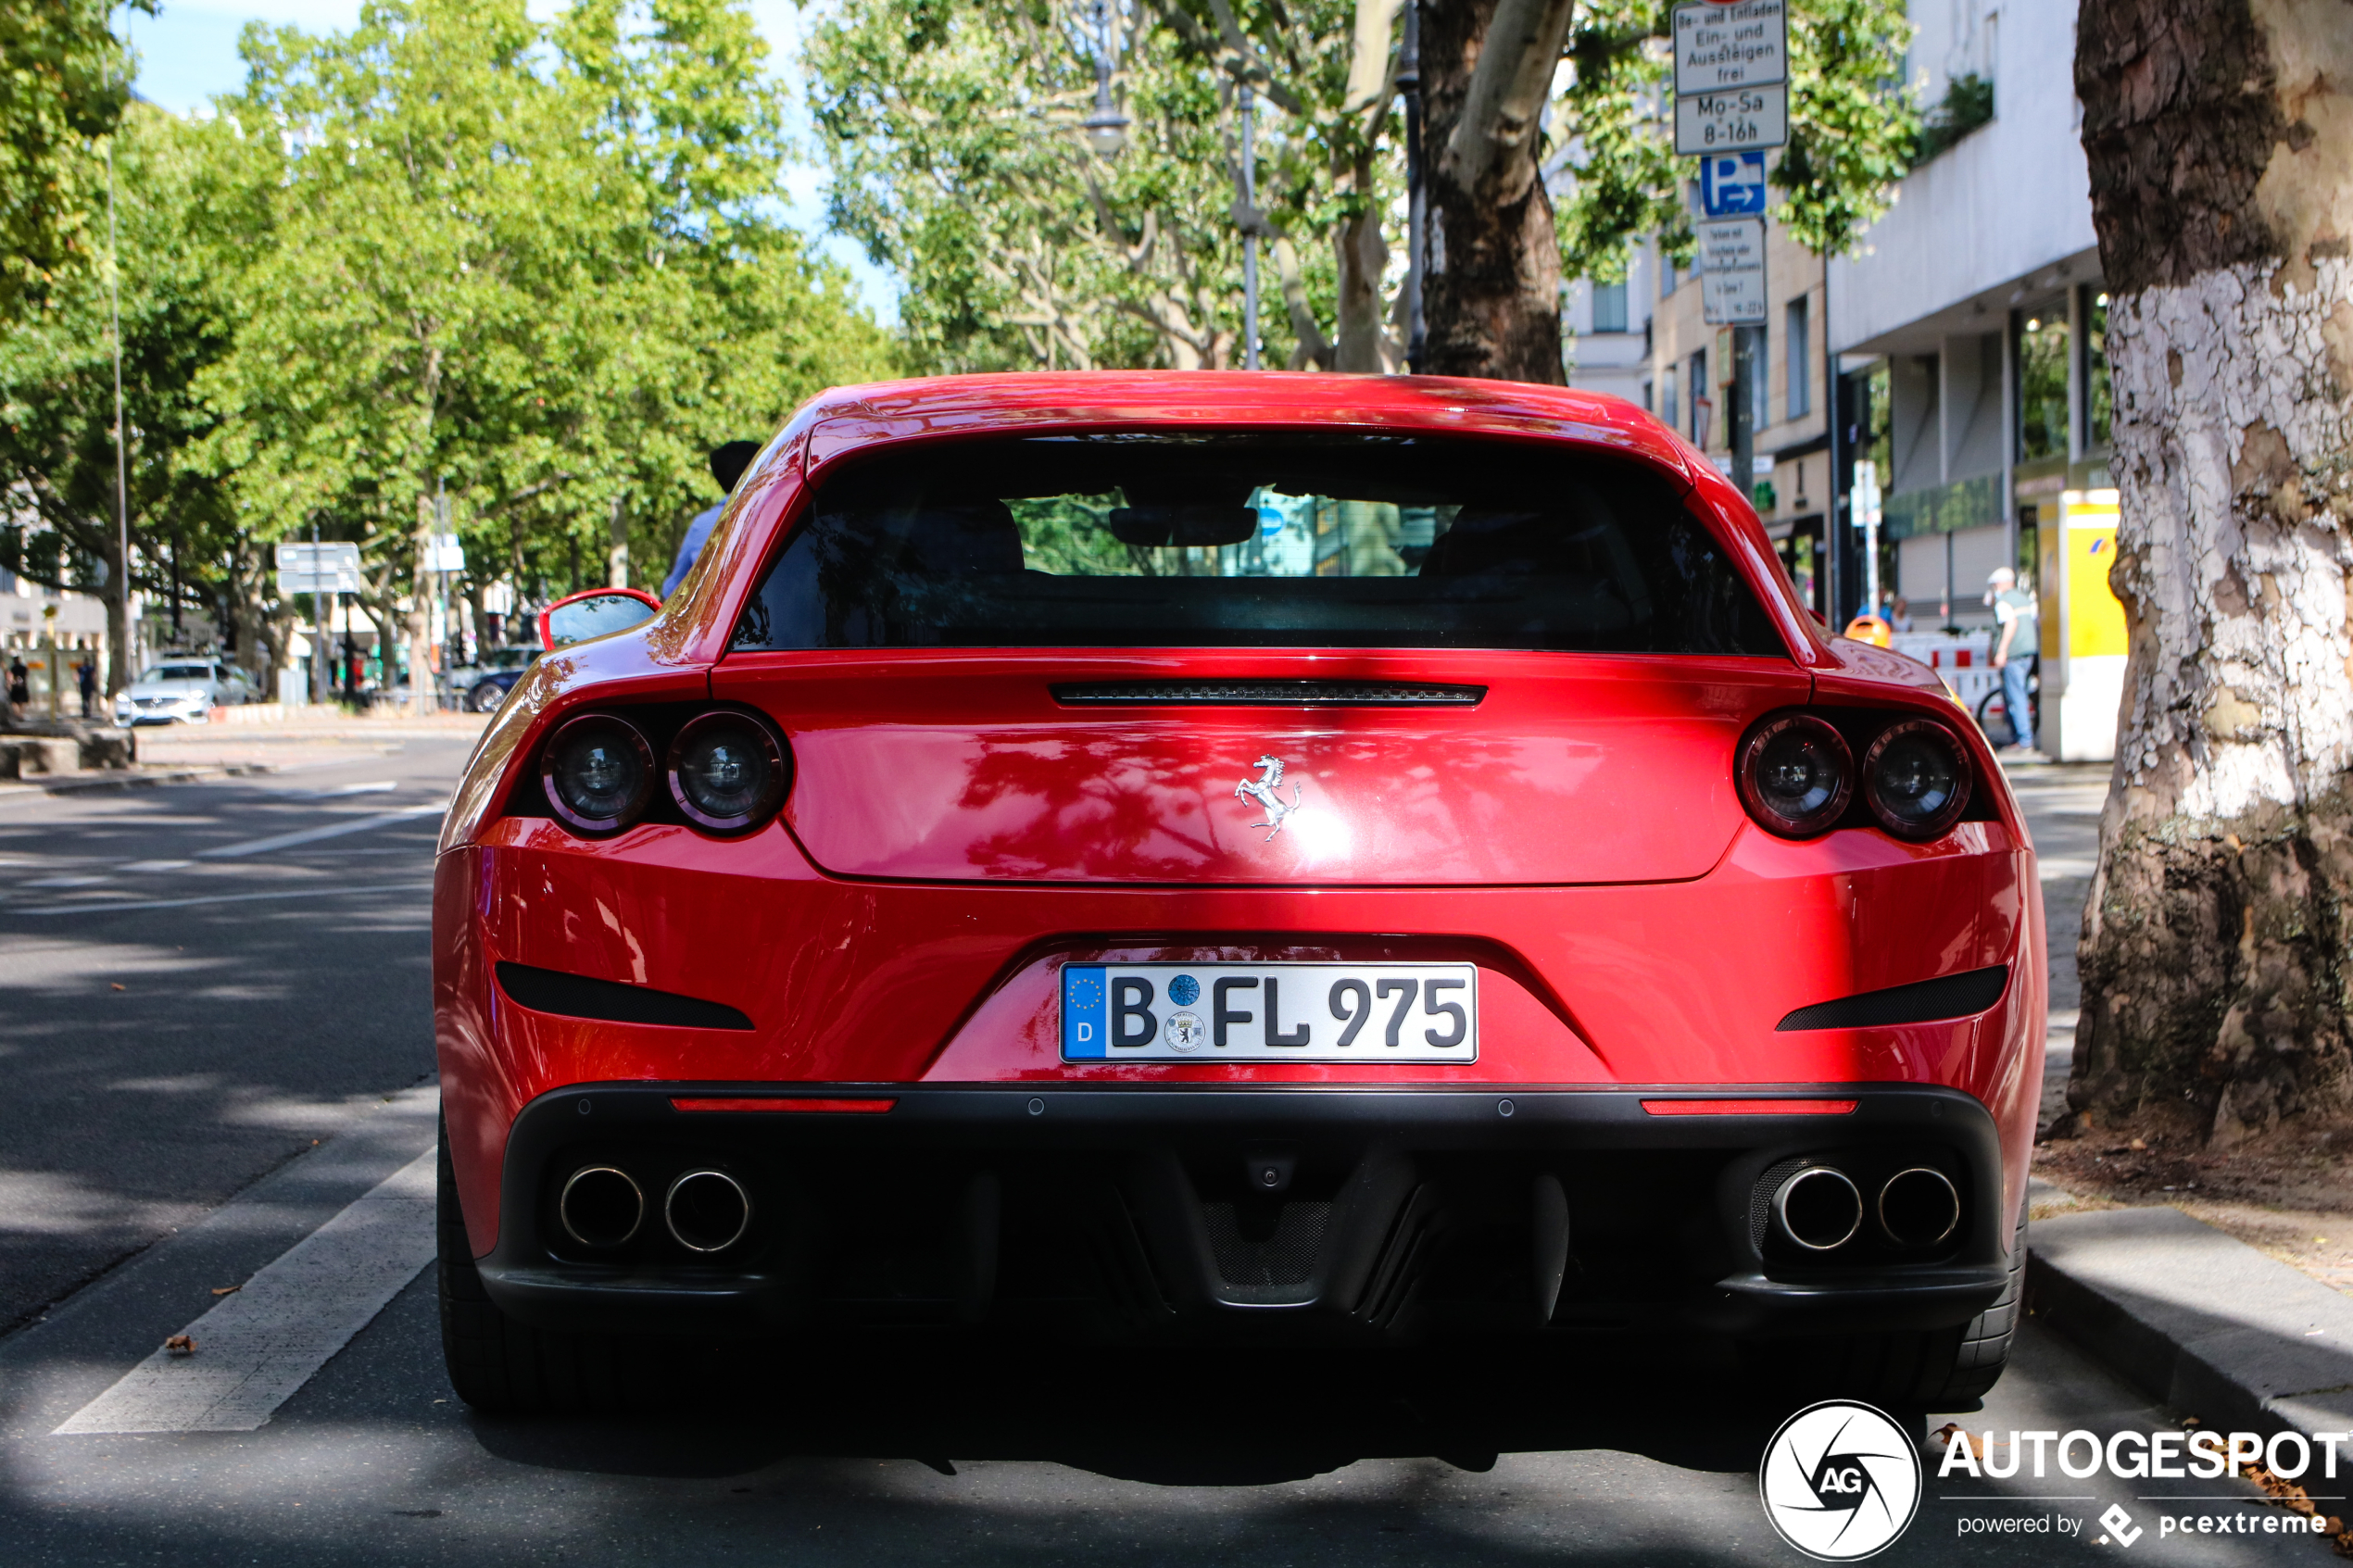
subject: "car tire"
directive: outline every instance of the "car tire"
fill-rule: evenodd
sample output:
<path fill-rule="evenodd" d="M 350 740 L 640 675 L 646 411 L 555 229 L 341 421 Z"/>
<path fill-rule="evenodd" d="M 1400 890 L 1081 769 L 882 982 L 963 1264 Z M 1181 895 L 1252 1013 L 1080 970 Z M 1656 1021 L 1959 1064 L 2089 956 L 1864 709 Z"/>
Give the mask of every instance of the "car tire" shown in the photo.
<path fill-rule="evenodd" d="M 1965 1327 L 1957 1353 L 1937 1398 L 1957 1403 L 1975 1399 L 1990 1390 L 2005 1370 L 2022 1306 L 2022 1290 L 2027 1253 L 2027 1217 L 2022 1209 L 2017 1223 L 2004 1288 L 1994 1303 Z"/>
<path fill-rule="evenodd" d="M 472 1256 L 456 1189 L 444 1117 L 437 1167 L 437 1273 L 441 1336 L 447 1371 L 456 1394 L 480 1413 L 503 1415 L 587 1415 L 615 1413 L 635 1406 L 624 1373 L 629 1361 L 623 1343 L 612 1336 L 548 1332 L 516 1322 L 490 1299 Z"/>
<path fill-rule="evenodd" d="M 476 713 L 492 713 L 502 704 L 506 693 L 492 683 L 485 682 L 475 686 L 469 695 L 467 705 L 470 710 Z"/>
<path fill-rule="evenodd" d="M 2026 1250 L 2026 1219 L 2021 1212 L 2002 1291 L 1995 1300 L 1968 1324 L 1942 1330 L 1844 1336 L 1833 1340 L 1759 1343 L 1745 1348 L 1752 1370 L 1770 1380 L 1793 1384 L 1788 1391 L 1802 1399 L 1848 1398 L 1893 1409 L 1937 1411 L 1969 1405 L 1990 1390 L 2005 1371 L 2020 1308 Z"/>

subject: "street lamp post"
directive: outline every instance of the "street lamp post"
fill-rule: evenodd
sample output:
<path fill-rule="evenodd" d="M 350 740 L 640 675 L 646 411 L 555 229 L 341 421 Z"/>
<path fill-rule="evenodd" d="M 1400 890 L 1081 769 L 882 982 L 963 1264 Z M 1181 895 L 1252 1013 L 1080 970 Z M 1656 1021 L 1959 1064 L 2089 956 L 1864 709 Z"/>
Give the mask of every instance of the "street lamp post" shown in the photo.
<path fill-rule="evenodd" d="M 115 585 L 120 608 L 121 636 L 109 660 L 109 683 L 119 668 L 121 684 L 108 691 L 111 697 L 126 687 L 132 679 L 132 576 L 127 516 L 127 433 L 125 428 L 119 280 L 120 266 L 113 135 L 110 132 L 105 144 L 107 178 L 109 328 L 113 363 L 114 439 L 117 486 L 117 539 L 121 581 Z"/>
<path fill-rule="evenodd" d="M 1254 200 L 1254 89 L 1246 79 L 1239 85 L 1239 109 L 1241 149 L 1239 177 L 1244 241 L 1244 342 L 1245 370 L 1260 370 L 1258 270 L 1259 218 Z"/>
<path fill-rule="evenodd" d="M 1109 159 L 1122 152 L 1128 120 L 1118 113 L 1112 97 L 1113 45 L 1107 0 L 1095 0 L 1094 11 L 1097 34 L 1096 60 L 1097 95 L 1093 112 L 1082 125 L 1090 146 L 1097 155 Z"/>
<path fill-rule="evenodd" d="M 1425 350 L 1423 303 L 1425 238 L 1428 203 L 1422 141 L 1424 126 L 1419 69 L 1420 0 L 1406 0 L 1396 85 L 1403 99 L 1407 186 L 1408 254 L 1404 282 L 1408 370 L 1418 375 L 1422 370 Z"/>

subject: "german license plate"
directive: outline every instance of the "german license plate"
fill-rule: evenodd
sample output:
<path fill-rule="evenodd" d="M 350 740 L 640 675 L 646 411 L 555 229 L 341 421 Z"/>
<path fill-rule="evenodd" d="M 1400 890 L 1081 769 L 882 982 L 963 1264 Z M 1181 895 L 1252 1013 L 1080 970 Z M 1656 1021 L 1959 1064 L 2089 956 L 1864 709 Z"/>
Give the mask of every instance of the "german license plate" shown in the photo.
<path fill-rule="evenodd" d="M 1255 964 L 1069 964 L 1062 970 L 1062 1054 L 1063 1060 L 1250 1061 L 1469 1062 L 1478 1060 L 1477 970 L 1473 964 L 1365 964 L 1300 962 Z"/>

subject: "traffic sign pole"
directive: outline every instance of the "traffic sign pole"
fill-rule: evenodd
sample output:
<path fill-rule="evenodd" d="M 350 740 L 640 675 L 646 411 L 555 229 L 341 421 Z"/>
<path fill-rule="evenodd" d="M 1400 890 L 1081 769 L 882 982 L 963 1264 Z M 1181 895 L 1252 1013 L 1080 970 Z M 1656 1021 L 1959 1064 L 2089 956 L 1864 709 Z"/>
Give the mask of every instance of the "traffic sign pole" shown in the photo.
<path fill-rule="evenodd" d="M 1726 433 L 1733 457 L 1733 482 L 1744 496 L 1755 495 L 1754 400 L 1757 334 L 1767 318 L 1765 150 L 1788 141 L 1788 0 L 1708 0 L 1675 6 L 1670 18 L 1674 48 L 1675 152 L 1700 157 L 1705 221 L 1697 226 L 1705 321 L 1731 329 Z"/>

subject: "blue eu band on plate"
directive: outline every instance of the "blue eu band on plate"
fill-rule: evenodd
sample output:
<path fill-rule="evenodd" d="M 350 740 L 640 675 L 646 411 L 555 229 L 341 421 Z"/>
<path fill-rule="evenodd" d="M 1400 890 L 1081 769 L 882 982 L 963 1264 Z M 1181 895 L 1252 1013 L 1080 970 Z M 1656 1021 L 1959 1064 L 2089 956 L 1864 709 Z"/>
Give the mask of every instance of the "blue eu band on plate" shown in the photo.
<path fill-rule="evenodd" d="M 1216 965 L 1189 964 L 1066 965 L 1062 972 L 1062 1054 L 1064 1060 L 1354 1060 L 1367 1062 L 1469 1062 L 1477 1060 L 1477 969 L 1471 964 L 1287 963 Z"/>

